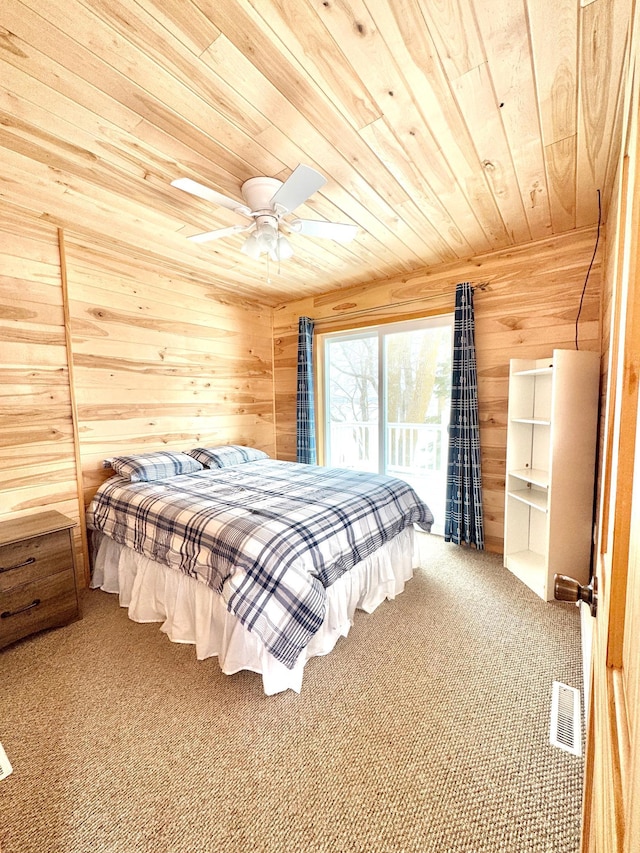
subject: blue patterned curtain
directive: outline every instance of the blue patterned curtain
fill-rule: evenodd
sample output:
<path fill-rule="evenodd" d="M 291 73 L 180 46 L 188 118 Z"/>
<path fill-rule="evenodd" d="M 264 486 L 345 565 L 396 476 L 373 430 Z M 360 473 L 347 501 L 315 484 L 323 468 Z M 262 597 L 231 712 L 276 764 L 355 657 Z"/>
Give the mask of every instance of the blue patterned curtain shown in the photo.
<path fill-rule="evenodd" d="M 483 521 L 476 364 L 473 295 L 473 291 L 469 282 L 456 285 L 450 424 L 445 518 L 445 540 L 460 544 L 474 545 L 477 549 L 484 549 Z"/>
<path fill-rule="evenodd" d="M 307 317 L 300 317 L 299 322 L 297 376 L 297 463 L 316 464 L 316 447 L 313 368 L 312 352 L 314 321 Z"/>

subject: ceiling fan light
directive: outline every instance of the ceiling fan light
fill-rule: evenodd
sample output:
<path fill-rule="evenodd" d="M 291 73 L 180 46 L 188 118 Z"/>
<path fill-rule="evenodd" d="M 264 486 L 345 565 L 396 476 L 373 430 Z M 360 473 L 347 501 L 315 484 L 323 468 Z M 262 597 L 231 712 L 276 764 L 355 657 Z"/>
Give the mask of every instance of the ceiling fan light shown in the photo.
<path fill-rule="evenodd" d="M 280 234 L 278 236 L 277 243 L 272 254 L 272 259 L 280 261 L 289 259 L 294 255 L 293 249 L 290 243 L 284 235 Z"/>
<path fill-rule="evenodd" d="M 256 236 L 257 241 L 260 247 L 261 252 L 267 253 L 275 250 L 278 238 L 278 232 L 273 226 L 267 223 L 258 223 L 257 227 Z"/>
<path fill-rule="evenodd" d="M 241 248 L 241 252 L 253 259 L 257 261 L 262 251 L 258 238 L 254 231 L 244 242 Z"/>

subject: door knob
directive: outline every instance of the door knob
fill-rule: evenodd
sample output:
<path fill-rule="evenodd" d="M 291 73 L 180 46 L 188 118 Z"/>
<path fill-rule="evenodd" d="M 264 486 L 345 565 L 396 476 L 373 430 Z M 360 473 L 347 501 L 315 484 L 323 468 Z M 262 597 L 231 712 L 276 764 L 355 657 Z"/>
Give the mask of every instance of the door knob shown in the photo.
<path fill-rule="evenodd" d="M 589 585 L 582 585 L 575 579 L 564 575 L 554 574 L 554 596 L 556 600 L 576 602 L 582 601 L 589 605 L 591 615 L 595 617 L 597 612 L 597 579 L 594 575 Z"/>

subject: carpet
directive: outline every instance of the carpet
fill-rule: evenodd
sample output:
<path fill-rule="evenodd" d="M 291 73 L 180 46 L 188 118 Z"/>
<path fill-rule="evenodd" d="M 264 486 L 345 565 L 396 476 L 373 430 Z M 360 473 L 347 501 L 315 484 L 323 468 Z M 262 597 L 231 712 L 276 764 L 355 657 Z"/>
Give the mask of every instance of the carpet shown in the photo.
<path fill-rule="evenodd" d="M 0 737 L 15 771 L 0 784 L 0 850 L 4 853 L 279 853 L 285 851 L 336 853 L 570 853 L 578 851 L 583 761 L 547 743 L 552 680 L 581 688 L 579 615 L 574 605 L 543 602 L 503 568 L 497 555 L 460 549 L 434 536 L 421 535 L 422 565 L 402 595 L 370 614 L 358 613 L 352 630 L 327 657 L 312 659 L 307 665 L 301 694 L 263 695 L 260 677 L 251 673 L 223 676 L 215 659 L 197 662 L 193 647 L 170 643 L 154 624 L 133 624 L 113 596 L 98 590 L 83 591 L 83 620 L 23 641 L 1 652 Z"/>

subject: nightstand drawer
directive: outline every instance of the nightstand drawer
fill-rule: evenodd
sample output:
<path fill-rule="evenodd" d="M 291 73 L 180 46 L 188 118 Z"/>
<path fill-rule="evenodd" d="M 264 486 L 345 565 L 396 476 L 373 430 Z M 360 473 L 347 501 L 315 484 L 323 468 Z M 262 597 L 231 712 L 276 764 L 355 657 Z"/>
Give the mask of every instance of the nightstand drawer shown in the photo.
<path fill-rule="evenodd" d="M 8 592 L 0 593 L 0 648 L 38 631 L 65 624 L 74 619 L 78 614 L 77 600 L 74 577 L 72 571 L 67 570 L 54 575 L 15 587 Z"/>
<path fill-rule="evenodd" d="M 55 574 L 64 570 L 73 568 L 70 552 L 69 530 L 61 530 L 10 544 L 0 547 L 0 593 L 17 586 Z"/>
<path fill-rule="evenodd" d="M 79 617 L 75 558 L 72 531 L 75 523 L 55 509 L 0 522 L 0 649 L 41 630 L 64 625 Z"/>

